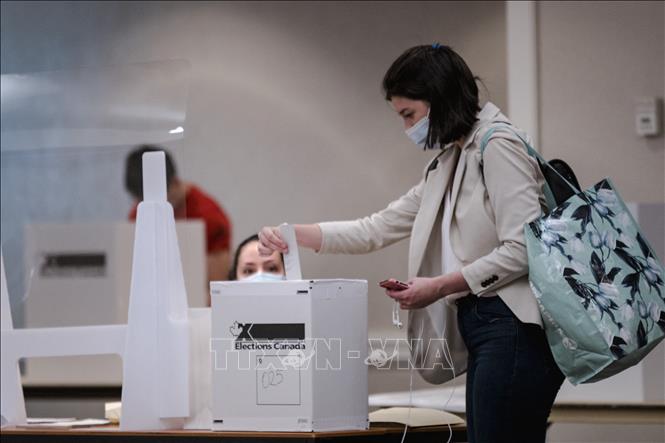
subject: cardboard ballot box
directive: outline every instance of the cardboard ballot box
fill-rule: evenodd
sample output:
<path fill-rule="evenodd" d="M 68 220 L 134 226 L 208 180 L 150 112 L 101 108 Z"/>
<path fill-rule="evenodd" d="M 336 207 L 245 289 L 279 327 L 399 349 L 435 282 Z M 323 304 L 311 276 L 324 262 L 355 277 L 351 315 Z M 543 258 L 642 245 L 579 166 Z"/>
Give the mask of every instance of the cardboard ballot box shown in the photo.
<path fill-rule="evenodd" d="M 351 429 L 364 429 L 368 427 L 367 340 L 367 282 L 363 280 L 294 280 L 275 282 L 211 282 L 212 312 L 211 350 L 212 354 L 212 409 L 214 430 L 264 431 L 319 431 Z"/>

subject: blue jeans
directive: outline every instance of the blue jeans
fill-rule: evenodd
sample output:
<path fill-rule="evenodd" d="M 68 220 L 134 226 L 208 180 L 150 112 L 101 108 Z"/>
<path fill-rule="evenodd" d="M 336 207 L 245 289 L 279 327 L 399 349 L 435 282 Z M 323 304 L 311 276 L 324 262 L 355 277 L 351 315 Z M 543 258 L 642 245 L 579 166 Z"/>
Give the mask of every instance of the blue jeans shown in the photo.
<path fill-rule="evenodd" d="M 458 300 L 458 320 L 460 331 L 469 352 L 466 391 L 466 414 L 469 443 L 492 443 L 496 442 L 527 443 L 545 442 L 547 419 L 557 393 L 564 379 L 551 354 L 544 332 L 538 325 L 521 323 L 499 297 L 477 297 L 472 294 Z"/>

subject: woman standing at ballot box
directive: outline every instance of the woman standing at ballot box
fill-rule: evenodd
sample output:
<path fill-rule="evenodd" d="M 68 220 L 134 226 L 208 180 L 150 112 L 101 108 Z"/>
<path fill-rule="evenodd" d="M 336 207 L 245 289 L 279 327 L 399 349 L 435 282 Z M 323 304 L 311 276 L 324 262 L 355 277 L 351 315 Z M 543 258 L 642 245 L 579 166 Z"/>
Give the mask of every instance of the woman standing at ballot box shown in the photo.
<path fill-rule="evenodd" d="M 464 60 L 448 46 L 434 44 L 412 47 L 396 59 L 385 74 L 382 84 L 385 98 L 403 121 L 406 134 L 418 148 L 436 151 L 436 156 L 426 165 L 421 181 L 381 211 L 360 219 L 295 226 L 297 244 L 324 253 L 368 253 L 410 237 L 407 290 L 386 290 L 387 295 L 409 311 L 409 337 L 418 337 L 419 333 L 444 330 L 457 373 L 467 371 L 466 401 L 469 442 L 544 442 L 547 417 L 564 377 L 554 362 L 547 343 L 538 306 L 528 283 L 528 265 L 523 225 L 538 218 L 546 207 L 543 192 L 544 179 L 535 159 L 529 156 L 519 136 L 527 138 L 492 102 L 480 107 L 476 80 Z M 260 233 L 260 253 L 286 252 L 286 246 L 276 227 L 264 227 Z M 420 372 L 429 382 L 442 383 L 452 377 L 447 371 L 420 368 Z M 482 156 L 479 147 L 488 129 L 503 124 L 504 129 L 493 132 Z M 435 315 L 414 315 L 420 309 L 426 309 Z"/>

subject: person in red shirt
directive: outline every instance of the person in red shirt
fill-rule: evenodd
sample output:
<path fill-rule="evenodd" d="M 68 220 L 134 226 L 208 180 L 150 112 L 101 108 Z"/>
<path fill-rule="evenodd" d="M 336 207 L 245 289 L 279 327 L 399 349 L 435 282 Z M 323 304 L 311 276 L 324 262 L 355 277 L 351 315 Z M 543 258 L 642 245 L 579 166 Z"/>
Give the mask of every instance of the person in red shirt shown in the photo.
<path fill-rule="evenodd" d="M 129 214 L 129 220 L 135 220 L 138 203 L 143 199 L 142 181 L 142 156 L 145 152 L 164 151 L 165 155 L 167 186 L 167 198 L 173 207 L 175 219 L 202 219 L 205 225 L 207 260 L 207 275 L 209 281 L 226 280 L 230 266 L 230 253 L 232 229 L 230 220 L 220 205 L 214 199 L 192 183 L 183 180 L 178 177 L 174 163 L 168 152 L 156 146 L 148 145 L 142 145 L 128 154 L 126 159 L 125 176 L 125 188 L 137 200 Z"/>

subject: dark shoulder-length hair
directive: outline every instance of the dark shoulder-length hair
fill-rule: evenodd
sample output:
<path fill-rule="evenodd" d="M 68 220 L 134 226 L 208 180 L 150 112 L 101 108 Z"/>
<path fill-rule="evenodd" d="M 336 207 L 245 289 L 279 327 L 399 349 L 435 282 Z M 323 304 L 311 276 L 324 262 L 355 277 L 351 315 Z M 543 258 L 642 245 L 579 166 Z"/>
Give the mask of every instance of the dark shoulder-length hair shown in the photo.
<path fill-rule="evenodd" d="M 407 50 L 394 61 L 383 78 L 382 87 L 386 100 L 390 101 L 392 97 L 398 96 L 428 102 L 430 106 L 429 120 L 430 124 L 425 146 L 429 148 L 437 147 L 437 141 L 442 147 L 467 135 L 477 120 L 477 114 L 480 109 L 476 79 L 461 56 L 449 47 L 444 45 L 435 44 L 415 46 Z"/>

